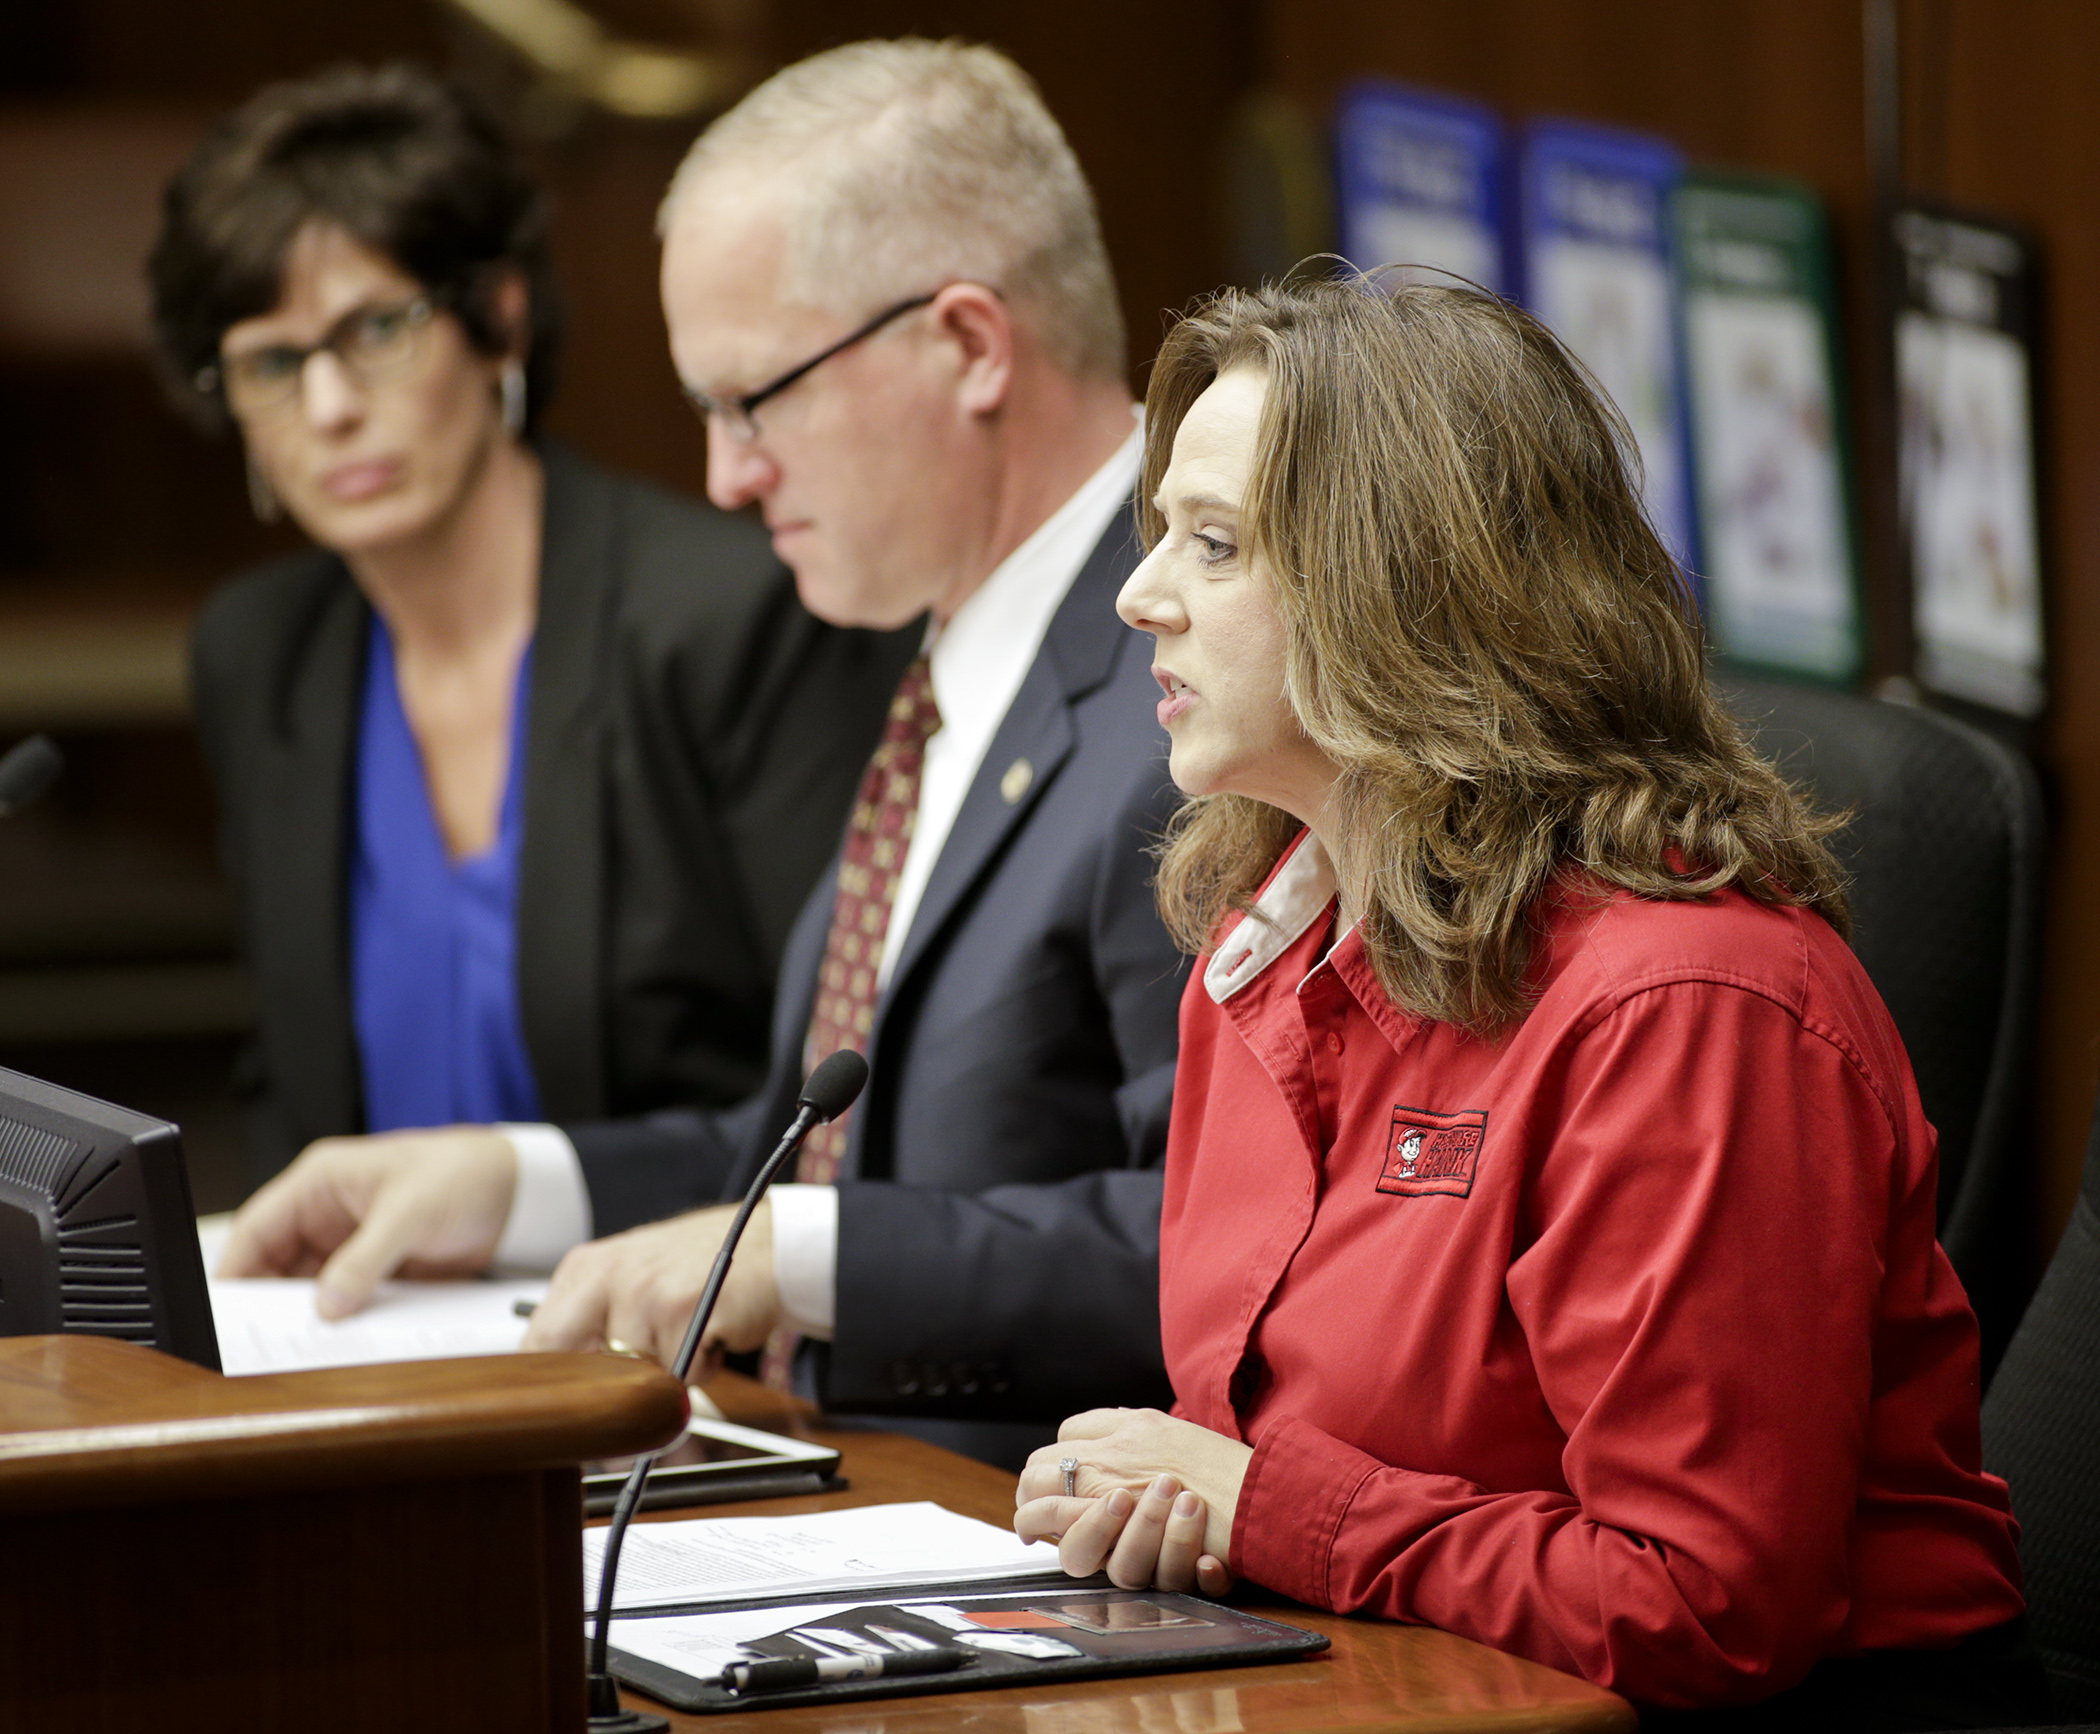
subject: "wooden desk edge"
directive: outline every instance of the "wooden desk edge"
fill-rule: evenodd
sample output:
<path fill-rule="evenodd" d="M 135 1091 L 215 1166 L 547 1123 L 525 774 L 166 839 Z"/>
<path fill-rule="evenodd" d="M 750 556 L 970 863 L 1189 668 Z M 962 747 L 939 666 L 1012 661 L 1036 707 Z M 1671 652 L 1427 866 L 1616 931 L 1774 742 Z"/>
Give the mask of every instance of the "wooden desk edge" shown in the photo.
<path fill-rule="evenodd" d="M 675 1438 L 686 1416 L 686 1394 L 675 1380 L 650 1362 L 599 1355 L 513 1355 L 228 1378 L 137 1346 L 94 1337 L 40 1337 L 0 1342 L 0 1511 L 96 1507 L 402 1479 L 547 1468 L 649 1449 Z"/>

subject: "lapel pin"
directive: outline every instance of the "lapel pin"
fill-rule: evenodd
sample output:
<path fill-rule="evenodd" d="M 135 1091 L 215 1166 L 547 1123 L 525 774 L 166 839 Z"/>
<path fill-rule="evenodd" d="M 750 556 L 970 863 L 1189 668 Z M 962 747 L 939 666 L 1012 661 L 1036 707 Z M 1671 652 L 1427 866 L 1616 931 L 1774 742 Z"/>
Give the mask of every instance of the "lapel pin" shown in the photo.
<path fill-rule="evenodd" d="M 1000 782 L 1000 790 L 1003 798 L 1008 805 L 1015 805 L 1031 786 L 1035 770 L 1029 759 L 1023 757 L 1015 760 L 1004 773 Z"/>

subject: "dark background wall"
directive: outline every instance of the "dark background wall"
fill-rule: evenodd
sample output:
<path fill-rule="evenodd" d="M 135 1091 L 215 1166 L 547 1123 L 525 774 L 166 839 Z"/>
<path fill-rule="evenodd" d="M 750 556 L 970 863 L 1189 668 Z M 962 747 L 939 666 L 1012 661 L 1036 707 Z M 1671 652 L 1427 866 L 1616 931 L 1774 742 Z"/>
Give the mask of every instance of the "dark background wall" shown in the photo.
<path fill-rule="evenodd" d="M 594 11 L 623 33 L 740 51 L 761 67 L 868 33 L 959 34 L 1001 45 L 1038 77 L 1098 189 L 1141 373 L 1169 311 L 1222 280 L 1237 255 L 1226 161 L 1237 114 L 1257 92 L 1282 96 L 1319 121 L 1346 78 L 1379 72 L 1484 98 L 1515 119 L 1553 112 L 1663 133 L 1696 159 L 1798 175 L 1829 198 L 1835 218 L 1867 481 L 1882 473 L 1887 443 L 1872 387 L 1872 186 L 1862 8 L 1842 0 L 1077 0 L 1054 8 L 988 0 L 600 0 Z M 246 520 L 234 453 L 199 442 L 163 412 L 136 350 L 46 343 L 0 332 L 0 734 L 49 718 L 89 768 L 37 826 L 0 836 L 0 1056 L 189 1117 L 199 1127 L 210 1203 L 230 1202 L 232 1122 L 221 1077 L 242 1017 L 200 780 L 170 680 L 182 616 L 215 575 L 282 540 Z M 2067 1213 L 2100 1066 L 2100 833 L 2100 334 L 2084 310 L 2100 302 L 2100 157 L 2087 116 L 2100 71 L 2100 10 L 2078 0 L 1893 0 L 1901 50 L 1900 171 L 1910 188 L 2025 221 L 2046 253 L 2045 484 L 2055 702 L 2035 741 L 2056 823 L 2044 1037 L 2036 1068 L 2034 1250 L 2051 1245 Z M 115 113 L 181 133 L 263 81 L 341 59 L 413 54 L 504 83 L 500 54 L 433 0 L 369 0 L 355 8 L 292 8 L 267 0 L 76 0 L 0 13 L 0 260 L 5 260 L 9 127 Z M 604 460 L 696 487 L 701 439 L 672 385 L 654 295 L 653 205 L 693 126 L 584 116 L 534 142 L 558 201 L 558 242 L 576 333 L 554 429 Z M 37 1020 L 37 1007 L 130 978 L 155 1016 Z M 38 645 L 99 644 L 97 702 L 68 703 Z M 108 648 L 130 629 L 143 684 L 123 689 Z M 1880 598 L 1890 601 L 1889 548 L 1877 529 L 1868 548 Z M 1880 674 L 1899 659 L 1900 632 L 1881 640 Z M 77 221 L 102 222 L 84 183 Z"/>

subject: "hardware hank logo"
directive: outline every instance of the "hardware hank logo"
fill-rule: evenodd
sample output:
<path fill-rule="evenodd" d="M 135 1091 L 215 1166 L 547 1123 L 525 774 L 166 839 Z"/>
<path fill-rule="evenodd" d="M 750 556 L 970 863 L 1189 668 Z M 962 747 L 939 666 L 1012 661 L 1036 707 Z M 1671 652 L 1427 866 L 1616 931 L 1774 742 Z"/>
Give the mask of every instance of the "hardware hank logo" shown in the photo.
<path fill-rule="evenodd" d="M 1487 1121 L 1486 1111 L 1463 1111 L 1449 1114 L 1395 1106 L 1385 1159 L 1377 1185 L 1378 1192 L 1404 1196 L 1436 1195 L 1464 1197 L 1470 1194 Z"/>

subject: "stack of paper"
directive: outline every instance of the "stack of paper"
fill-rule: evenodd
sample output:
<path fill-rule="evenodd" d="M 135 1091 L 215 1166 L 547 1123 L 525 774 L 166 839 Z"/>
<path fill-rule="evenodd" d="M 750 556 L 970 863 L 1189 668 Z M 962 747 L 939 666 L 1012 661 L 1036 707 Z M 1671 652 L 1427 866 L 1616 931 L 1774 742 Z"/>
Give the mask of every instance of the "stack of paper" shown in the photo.
<path fill-rule="evenodd" d="M 547 1281 L 383 1282 L 368 1309 L 339 1321 L 322 1320 L 315 1307 L 315 1282 L 301 1279 L 212 1280 L 208 1285 L 224 1372 L 230 1375 L 514 1352 L 519 1346 L 528 1322 L 514 1311 L 516 1301 L 544 1297 Z"/>
<path fill-rule="evenodd" d="M 815 1598 L 926 1586 L 1005 1582 L 1061 1575 L 1055 1548 L 1046 1543 L 1022 1544 L 1011 1531 L 953 1513 L 931 1502 L 873 1506 L 793 1517 L 736 1517 L 639 1524 L 628 1530 L 621 1555 L 615 1609 L 622 1614 L 792 1597 Z M 596 1528 L 585 1533 L 585 1611 L 595 1608 L 606 1531 Z"/>

